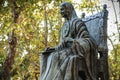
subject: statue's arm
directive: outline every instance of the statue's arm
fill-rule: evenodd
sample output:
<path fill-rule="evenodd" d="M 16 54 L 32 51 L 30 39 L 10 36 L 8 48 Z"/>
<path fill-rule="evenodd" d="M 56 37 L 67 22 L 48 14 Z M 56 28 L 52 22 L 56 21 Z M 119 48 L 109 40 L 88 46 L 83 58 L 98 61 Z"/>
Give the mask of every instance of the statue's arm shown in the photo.
<path fill-rule="evenodd" d="M 49 47 L 45 48 L 45 50 L 41 53 L 44 54 L 49 54 L 55 51 L 55 48 L 53 47 Z"/>
<path fill-rule="evenodd" d="M 74 37 L 73 42 L 71 48 L 73 53 L 76 54 L 77 53 L 81 56 L 82 56 L 86 53 L 85 52 L 89 51 L 90 47 L 90 43 L 88 42 L 91 42 L 89 34 L 87 30 L 86 25 L 83 24 L 85 23 L 80 22 L 82 23 L 77 23 L 74 30 L 75 32 L 74 31 L 75 39 Z"/>

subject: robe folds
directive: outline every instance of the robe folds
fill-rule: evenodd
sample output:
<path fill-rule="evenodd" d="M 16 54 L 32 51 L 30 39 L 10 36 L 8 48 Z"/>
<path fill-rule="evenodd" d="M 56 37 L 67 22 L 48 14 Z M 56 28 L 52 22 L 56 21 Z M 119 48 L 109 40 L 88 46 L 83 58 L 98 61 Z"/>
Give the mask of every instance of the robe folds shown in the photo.
<path fill-rule="evenodd" d="M 84 23 L 81 19 L 77 18 L 74 18 L 74 19 L 67 21 L 63 24 L 61 31 L 61 40 L 60 44 L 55 48 L 57 49 L 49 54 L 42 54 L 41 59 L 41 75 L 40 80 L 84 80 L 81 77 L 81 72 L 85 72 L 86 77 L 90 77 L 91 75 L 95 80 L 96 74 L 96 65 L 97 55 L 96 50 L 97 48 L 94 41 L 89 34 L 89 33 Z M 63 40 L 67 38 L 71 38 L 74 40 L 71 42 L 65 43 Z M 88 78 L 87 80 L 89 80 Z"/>

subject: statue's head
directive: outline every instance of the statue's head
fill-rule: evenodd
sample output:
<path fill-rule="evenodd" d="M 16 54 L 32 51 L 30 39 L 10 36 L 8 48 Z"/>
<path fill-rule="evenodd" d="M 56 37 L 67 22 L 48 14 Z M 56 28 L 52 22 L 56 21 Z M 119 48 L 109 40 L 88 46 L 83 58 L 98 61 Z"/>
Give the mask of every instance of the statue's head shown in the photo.
<path fill-rule="evenodd" d="M 60 12 L 62 16 L 63 17 L 67 19 L 69 19 L 73 17 L 77 17 L 76 13 L 72 4 L 68 2 L 63 2 L 62 4 L 61 2 L 60 8 Z"/>

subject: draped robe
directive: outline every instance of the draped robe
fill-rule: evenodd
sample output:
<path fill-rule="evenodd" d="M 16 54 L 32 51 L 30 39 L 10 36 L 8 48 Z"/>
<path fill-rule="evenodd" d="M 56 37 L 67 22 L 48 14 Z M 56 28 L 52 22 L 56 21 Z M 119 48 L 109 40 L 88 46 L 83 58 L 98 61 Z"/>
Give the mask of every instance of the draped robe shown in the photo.
<path fill-rule="evenodd" d="M 63 26 L 61 30 L 61 41 L 60 45 L 58 45 L 55 51 L 50 53 L 51 54 L 42 54 L 41 61 L 41 76 L 40 80 L 82 80 L 80 75 L 80 71 L 86 72 L 85 73 L 85 75 L 89 76 L 88 74 L 90 73 L 94 78 L 96 74 L 95 67 L 96 69 L 95 63 L 96 65 L 96 46 L 94 42 L 90 36 L 88 31 L 84 23 L 78 18 L 74 18 L 74 19 L 67 21 L 63 24 Z M 65 43 L 63 42 L 65 38 L 66 38 L 69 37 L 73 39 L 73 42 L 71 43 Z"/>

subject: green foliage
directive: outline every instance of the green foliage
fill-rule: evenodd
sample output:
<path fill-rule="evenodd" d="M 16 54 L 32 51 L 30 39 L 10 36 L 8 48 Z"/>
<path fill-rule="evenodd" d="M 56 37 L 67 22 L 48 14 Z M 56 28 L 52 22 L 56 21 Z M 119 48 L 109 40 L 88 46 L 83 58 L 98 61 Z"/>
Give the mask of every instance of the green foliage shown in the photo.
<path fill-rule="evenodd" d="M 92 13 L 98 9 L 100 9 L 100 5 L 99 7 L 98 4 L 99 0 L 81 0 L 83 1 L 79 4 L 77 4 L 79 5 L 75 7 L 79 9 L 82 11 L 84 11 L 89 13 L 93 12 Z"/>
<path fill-rule="evenodd" d="M 112 50 L 109 58 L 109 66 L 110 70 L 109 68 L 110 74 L 110 79 L 113 80 L 119 80 L 120 78 L 120 74 L 119 76 L 120 72 L 120 44 L 116 44 L 118 45 L 115 45 L 117 52 L 116 50 L 117 55 L 116 56 L 114 50 Z"/>
<path fill-rule="evenodd" d="M 48 0 L 44 1 L 34 0 L 16 0 L 16 1 L 18 8 L 16 8 L 18 13 L 19 12 L 20 12 L 17 23 L 14 23 L 13 20 L 13 15 L 12 11 L 13 7 L 12 2 L 11 0 L 3 0 L 0 6 L 0 46 L 0 68 L 1 70 L 2 62 L 5 60 L 7 53 L 8 44 L 7 39 L 7 34 L 13 30 L 11 29 L 15 29 L 15 35 L 17 38 L 17 43 L 16 52 L 15 59 L 14 57 L 15 62 L 13 66 L 12 72 L 12 76 L 11 77 L 15 80 L 19 79 L 22 80 L 34 80 L 40 76 L 40 57 L 38 53 L 39 52 L 43 51 L 45 47 L 45 35 L 46 35 L 44 23 L 44 17 L 45 11 L 43 7 L 44 6 L 46 6 L 47 19 L 46 17 L 47 22 L 48 32 L 48 46 L 54 46 L 59 43 L 59 38 L 58 34 L 60 29 L 61 23 L 60 21 L 61 19 L 60 15 L 58 15 L 58 6 L 61 2 L 61 0 L 56 1 Z M 58 22 L 60 23 L 58 26 Z M 6 7 L 5 5 L 6 2 Z"/>

